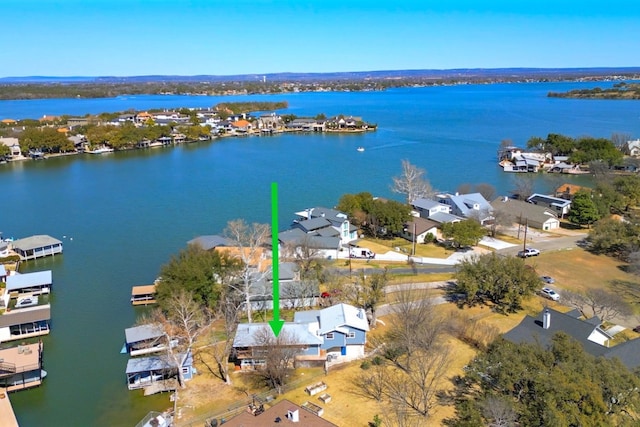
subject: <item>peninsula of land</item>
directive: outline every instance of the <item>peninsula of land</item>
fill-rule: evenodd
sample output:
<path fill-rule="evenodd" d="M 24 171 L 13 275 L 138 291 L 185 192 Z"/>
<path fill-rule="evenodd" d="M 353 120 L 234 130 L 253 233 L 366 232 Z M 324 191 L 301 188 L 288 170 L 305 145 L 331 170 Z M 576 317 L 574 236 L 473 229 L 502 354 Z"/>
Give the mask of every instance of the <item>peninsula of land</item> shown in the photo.
<path fill-rule="evenodd" d="M 640 84 L 634 83 L 618 82 L 610 88 L 604 88 L 597 87 L 590 89 L 578 89 L 565 92 L 549 92 L 548 97 L 565 98 L 588 99 L 610 99 L 633 100 L 640 99 Z"/>
<path fill-rule="evenodd" d="M 77 117 L 67 116 L 44 116 L 38 120 L 30 119 L 19 120 L 5 119 L 0 122 L 0 163 L 28 159 L 42 159 L 46 157 L 84 153 L 91 154 L 101 154 L 117 151 L 161 147 L 233 136 L 271 135 L 288 132 L 361 133 L 376 130 L 377 124 L 368 123 L 360 117 L 341 114 L 330 118 L 321 113 L 313 117 L 299 117 L 293 114 L 281 114 L 276 111 L 289 107 L 286 102 L 243 102 L 239 103 L 221 103 L 212 108 L 197 109 L 193 108 L 183 108 L 172 110 L 130 111 Z"/>

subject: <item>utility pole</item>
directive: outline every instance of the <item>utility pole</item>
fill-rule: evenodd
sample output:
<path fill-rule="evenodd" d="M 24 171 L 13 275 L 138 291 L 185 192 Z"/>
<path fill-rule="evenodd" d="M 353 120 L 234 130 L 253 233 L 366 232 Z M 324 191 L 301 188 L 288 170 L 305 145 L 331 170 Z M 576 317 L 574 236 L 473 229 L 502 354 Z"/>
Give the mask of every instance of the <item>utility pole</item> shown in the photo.
<path fill-rule="evenodd" d="M 523 249 L 524 252 L 526 249 L 527 229 L 528 231 L 528 217 L 526 220 L 524 231 Z"/>
<path fill-rule="evenodd" d="M 416 223 L 414 220 L 413 229 L 413 244 L 412 255 L 415 256 L 416 252 Z"/>

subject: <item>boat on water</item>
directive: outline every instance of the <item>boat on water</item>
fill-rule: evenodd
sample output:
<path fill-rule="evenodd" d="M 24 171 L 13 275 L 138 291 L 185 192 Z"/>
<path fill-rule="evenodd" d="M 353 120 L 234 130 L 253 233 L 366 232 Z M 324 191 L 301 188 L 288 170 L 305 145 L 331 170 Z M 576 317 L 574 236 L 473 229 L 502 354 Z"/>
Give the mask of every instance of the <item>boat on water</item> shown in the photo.
<path fill-rule="evenodd" d="M 101 154 L 111 152 L 115 151 L 114 150 L 114 149 L 109 147 L 103 146 L 104 147 L 100 147 L 93 150 L 85 150 L 86 153 L 93 154 Z"/>
<path fill-rule="evenodd" d="M 358 148 L 357 146 L 357 151 L 360 152 L 364 152 L 365 150 L 365 148 L 361 146 L 359 146 Z"/>

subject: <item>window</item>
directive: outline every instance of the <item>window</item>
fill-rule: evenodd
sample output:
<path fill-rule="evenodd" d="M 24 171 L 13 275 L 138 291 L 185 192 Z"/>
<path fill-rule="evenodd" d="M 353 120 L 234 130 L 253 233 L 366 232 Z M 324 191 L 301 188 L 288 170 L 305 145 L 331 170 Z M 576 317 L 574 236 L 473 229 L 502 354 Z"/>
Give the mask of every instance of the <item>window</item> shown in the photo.
<path fill-rule="evenodd" d="M 347 336 L 348 339 L 354 339 L 355 337 L 355 332 L 349 332 Z"/>
<path fill-rule="evenodd" d="M 327 333 L 326 335 L 326 339 L 329 340 L 333 340 L 334 338 L 334 333 L 330 332 L 332 333 Z"/>

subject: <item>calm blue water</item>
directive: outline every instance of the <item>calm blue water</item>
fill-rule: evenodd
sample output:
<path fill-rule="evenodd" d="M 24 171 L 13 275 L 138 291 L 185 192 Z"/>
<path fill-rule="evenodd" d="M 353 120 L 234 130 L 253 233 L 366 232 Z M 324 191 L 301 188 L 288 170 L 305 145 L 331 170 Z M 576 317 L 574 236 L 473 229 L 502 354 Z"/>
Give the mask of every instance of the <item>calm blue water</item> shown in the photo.
<path fill-rule="evenodd" d="M 523 146 L 530 137 L 558 133 L 576 136 L 610 137 L 614 132 L 640 136 L 640 103 L 632 101 L 595 101 L 546 98 L 546 93 L 596 84 L 555 83 L 551 84 L 513 84 L 394 89 L 384 92 L 348 93 L 308 93 L 287 95 L 231 97 L 142 96 L 92 100 L 0 101 L 0 118 L 36 118 L 45 115 L 94 113 L 135 109 L 212 106 L 222 101 L 247 100 L 288 100 L 288 112 L 300 115 L 352 113 L 380 126 L 377 132 L 364 135 L 288 135 L 232 139 L 172 148 L 94 156 L 89 155 L 0 165 L 3 201 L 0 211 L 0 228 L 6 236 L 22 237 L 35 234 L 49 234 L 65 241 L 65 255 L 26 264 L 28 270 L 53 269 L 54 279 L 52 304 L 53 332 L 45 341 L 44 365 L 49 374 L 43 387 L 10 396 L 21 426 L 132 426 L 150 410 L 169 407 L 168 395 L 146 398 L 125 388 L 126 357 L 119 354 L 125 328 L 132 325 L 138 312 L 129 305 L 130 286 L 149 283 L 156 277 L 161 265 L 196 235 L 220 233 L 229 219 L 243 218 L 249 221 L 270 222 L 270 181 L 279 182 L 281 227 L 288 226 L 294 211 L 313 205 L 334 205 L 342 194 L 363 191 L 386 197 L 400 197 L 390 192 L 391 177 L 399 174 L 402 158 L 428 170 L 428 177 L 436 189 L 454 191 L 462 183 L 490 182 L 503 194 L 513 188 L 513 175 L 503 174 L 496 164 L 496 149 L 505 137 Z M 531 176 L 538 190 L 547 191 L 567 180 L 583 184 L 588 178 Z M 356 146 L 365 146 L 366 152 L 356 152 Z"/>

